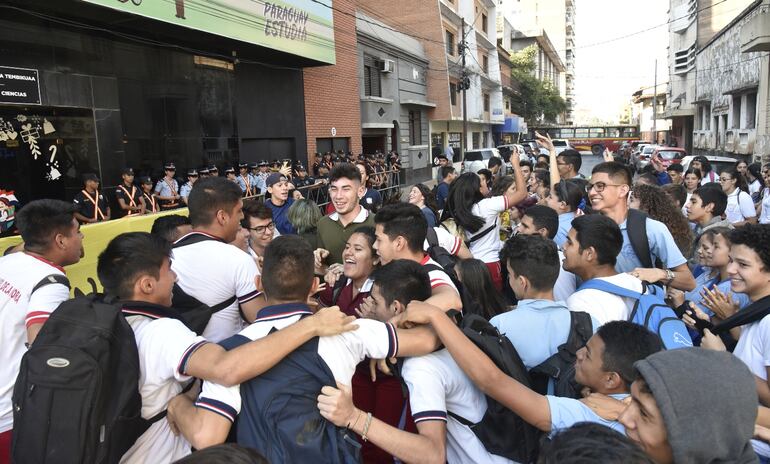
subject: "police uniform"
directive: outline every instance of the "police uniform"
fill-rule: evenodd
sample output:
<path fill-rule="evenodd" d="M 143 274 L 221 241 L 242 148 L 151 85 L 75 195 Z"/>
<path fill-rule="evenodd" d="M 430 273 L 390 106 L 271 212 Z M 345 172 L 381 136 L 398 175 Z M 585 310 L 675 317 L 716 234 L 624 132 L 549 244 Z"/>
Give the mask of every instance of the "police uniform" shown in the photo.
<path fill-rule="evenodd" d="M 179 195 L 179 187 L 176 179 L 167 180 L 166 176 L 157 182 L 154 192 L 160 197 L 174 197 Z M 160 200 L 160 206 L 161 210 L 168 210 L 177 208 L 180 206 L 179 199 L 175 199 L 171 200 Z M 164 168 L 166 172 L 176 170 L 174 163 L 168 163 Z"/>
<path fill-rule="evenodd" d="M 204 167 L 198 170 L 198 173 L 201 178 L 205 178 L 210 176 L 210 172 L 209 168 L 204 166 Z"/>
<path fill-rule="evenodd" d="M 255 194 L 266 193 L 266 183 L 265 183 L 268 173 L 264 173 L 264 177 L 260 171 L 259 173 L 259 167 L 263 164 L 259 163 L 252 163 L 250 166 L 252 173 L 252 183 L 254 187 Z"/>
<path fill-rule="evenodd" d="M 236 178 L 235 174 L 235 170 L 236 169 L 229 167 L 224 171 L 226 179 L 230 180 L 235 183 L 238 184 L 237 178 Z M 229 174 L 233 174 L 233 178 L 229 177 Z"/>
<path fill-rule="evenodd" d="M 106 199 L 103 194 L 96 189 L 94 193 L 90 193 L 84 188 L 74 196 L 73 202 L 81 215 L 87 218 L 96 220 L 96 222 L 104 221 L 107 217 L 109 206 Z M 92 180 L 99 181 L 95 174 L 84 176 L 84 180 Z"/>
<path fill-rule="evenodd" d="M 145 192 L 142 187 L 142 197 L 145 203 L 145 214 L 155 213 L 160 211 L 159 203 L 152 191 L 149 193 Z M 148 185 L 152 186 L 152 181 L 150 177 L 144 177 L 140 179 L 140 185 Z"/>
<path fill-rule="evenodd" d="M 241 171 L 236 179 L 238 184 L 242 191 L 245 197 L 250 197 L 255 195 L 259 193 L 254 191 L 255 187 L 253 184 L 252 177 L 248 171 L 248 167 L 249 167 L 247 163 L 242 163 L 238 165 Z"/>
<path fill-rule="evenodd" d="M 219 171 L 216 165 L 212 164 L 208 166 L 209 174 L 212 177 L 218 177 L 219 175 Z"/>
<path fill-rule="evenodd" d="M 189 180 L 184 184 L 183 184 L 180 190 L 180 195 L 185 203 L 187 202 L 187 199 L 193 187 L 193 183 Z M 188 178 L 198 178 L 198 171 L 192 169 L 187 172 Z"/>
<path fill-rule="evenodd" d="M 269 169 L 269 164 L 267 161 L 263 160 L 258 163 L 258 167 L 260 168 L 260 172 L 256 175 L 261 179 L 261 184 L 264 184 L 265 186 L 262 191 L 266 191 L 266 184 L 265 184 L 268 177 L 271 173 Z M 268 169 L 266 169 L 265 171 L 261 171 L 263 167 Z"/>
<path fill-rule="evenodd" d="M 298 175 L 295 175 L 291 180 L 295 187 L 296 188 L 306 187 L 315 184 L 315 179 L 312 177 L 306 175 L 304 178 L 300 179 Z M 304 165 L 298 164 L 295 169 L 297 173 L 301 172 L 306 172 Z"/>
<path fill-rule="evenodd" d="M 142 195 L 140 189 L 134 184 L 126 185 L 124 182 L 115 189 L 115 198 L 118 200 L 122 200 L 128 206 L 132 208 L 141 206 L 141 201 Z M 141 211 L 131 210 L 123 210 L 125 216 L 133 216 L 141 214 Z M 135 176 L 134 175 L 133 169 L 129 168 L 123 169 L 123 175 Z"/>

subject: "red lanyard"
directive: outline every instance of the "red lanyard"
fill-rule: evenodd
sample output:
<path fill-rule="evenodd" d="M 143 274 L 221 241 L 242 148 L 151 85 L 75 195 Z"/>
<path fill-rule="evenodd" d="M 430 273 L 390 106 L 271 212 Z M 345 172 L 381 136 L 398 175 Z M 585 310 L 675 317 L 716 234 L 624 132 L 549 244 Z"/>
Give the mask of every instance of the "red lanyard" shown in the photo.
<path fill-rule="evenodd" d="M 152 206 L 151 212 L 157 212 L 157 204 L 155 199 L 153 195 L 148 195 L 147 193 L 143 193 L 143 194 L 145 198 L 150 200 L 151 208 Z"/>

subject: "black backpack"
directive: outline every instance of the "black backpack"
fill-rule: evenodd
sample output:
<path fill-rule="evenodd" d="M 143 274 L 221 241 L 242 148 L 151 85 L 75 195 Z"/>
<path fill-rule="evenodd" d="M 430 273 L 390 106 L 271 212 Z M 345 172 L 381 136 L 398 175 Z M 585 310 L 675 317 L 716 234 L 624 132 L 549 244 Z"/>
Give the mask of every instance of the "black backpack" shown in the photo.
<path fill-rule="evenodd" d="M 187 327 L 198 335 L 202 335 L 210 319 L 213 314 L 226 308 L 233 304 L 237 299 L 235 295 L 220 303 L 213 306 L 207 305 L 196 298 L 188 294 L 176 283 L 173 285 L 172 298 L 172 306 L 179 314 L 179 318 Z M 191 234 L 174 243 L 173 248 L 178 248 L 209 240 L 218 240 L 203 234 Z"/>
<path fill-rule="evenodd" d="M 154 422 L 165 417 L 165 411 L 148 421 L 141 417 L 142 400 L 139 391 L 140 366 L 134 333 L 112 298 L 91 294 L 63 302 L 51 315 L 22 359 L 12 398 L 14 417 L 12 440 L 12 460 L 19 463 L 84 464 L 117 464 L 125 453 Z"/>
<path fill-rule="evenodd" d="M 459 291 L 461 284 L 455 270 L 458 259 L 447 250 L 439 245 L 438 241 L 438 237 L 434 228 L 428 226 L 426 238 L 429 246 L 427 252 L 431 259 L 433 259 L 440 266 L 432 265 L 426 265 L 426 269 L 431 270 L 440 270 L 444 272 L 448 275 Z"/>
<path fill-rule="evenodd" d="M 576 354 L 579 349 L 584 347 L 593 334 L 593 324 L 589 313 L 570 311 L 571 322 L 569 334 L 566 342 L 558 347 L 558 352 L 530 370 L 529 374 L 532 379 L 533 389 L 539 393 L 544 395 L 548 394 L 548 386 L 550 379 L 554 379 L 554 390 L 552 394 L 559 397 L 580 398 L 580 386 L 575 380 L 575 368 Z"/>
<path fill-rule="evenodd" d="M 627 223 L 627 231 L 630 243 L 643 268 L 651 268 L 655 267 L 663 269 L 663 264 L 657 256 L 655 263 L 651 262 L 649 243 L 646 228 L 646 220 L 648 216 L 643 212 L 632 208 L 628 210 Z"/>
<path fill-rule="evenodd" d="M 464 425 L 468 426 L 480 440 L 488 452 L 517 462 L 528 463 L 536 461 L 540 438 L 542 434 L 539 430 L 522 419 L 511 410 L 487 395 L 487 411 L 480 422 L 474 423 L 450 411 L 449 415 Z M 520 357 L 508 338 L 502 334 L 483 317 L 473 314 L 462 317 L 458 324 L 464 334 L 494 362 L 499 369 L 525 386 L 530 388 L 530 378 Z M 459 312 L 451 310 L 446 314 L 459 318 Z"/>

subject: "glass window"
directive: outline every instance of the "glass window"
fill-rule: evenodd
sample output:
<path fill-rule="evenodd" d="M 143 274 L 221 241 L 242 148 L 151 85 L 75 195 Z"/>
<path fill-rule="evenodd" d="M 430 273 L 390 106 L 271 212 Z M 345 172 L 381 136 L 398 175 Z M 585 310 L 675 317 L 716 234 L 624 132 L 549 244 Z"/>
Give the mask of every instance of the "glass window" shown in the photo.
<path fill-rule="evenodd" d="M 422 145 L 421 116 L 421 111 L 417 110 L 415 111 L 409 111 L 408 117 L 409 119 L 409 129 L 410 145 Z"/>
<path fill-rule="evenodd" d="M 370 96 L 381 97 L 380 74 L 376 60 L 372 57 L 368 56 L 364 56 L 364 96 Z"/>
<path fill-rule="evenodd" d="M 603 128 L 590 128 L 589 131 L 589 137 L 593 138 L 596 137 L 605 137 L 605 129 Z"/>
<path fill-rule="evenodd" d="M 446 49 L 446 53 L 452 56 L 455 56 L 455 41 L 454 34 L 446 29 L 445 33 Z"/>
<path fill-rule="evenodd" d="M 571 128 L 561 128 L 559 131 L 559 136 L 556 138 L 573 138 L 575 135 L 575 129 Z"/>
<path fill-rule="evenodd" d="M 588 138 L 589 134 L 589 132 L 588 128 L 576 128 L 575 131 L 575 137 L 578 138 Z"/>
<path fill-rule="evenodd" d="M 612 138 L 616 138 L 620 137 L 620 128 L 614 127 L 610 128 L 607 128 L 607 136 Z"/>

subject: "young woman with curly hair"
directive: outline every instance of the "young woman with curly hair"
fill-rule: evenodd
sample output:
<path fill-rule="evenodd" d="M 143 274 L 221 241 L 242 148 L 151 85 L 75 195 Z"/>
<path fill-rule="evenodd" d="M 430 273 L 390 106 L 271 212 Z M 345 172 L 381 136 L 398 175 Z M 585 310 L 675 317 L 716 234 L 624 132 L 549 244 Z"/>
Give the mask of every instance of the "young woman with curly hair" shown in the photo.
<path fill-rule="evenodd" d="M 667 226 L 671 233 L 677 246 L 686 258 L 690 255 L 693 238 L 693 234 L 688 222 L 677 205 L 672 202 L 670 198 L 660 187 L 656 186 L 641 184 L 637 184 L 633 189 L 629 206 L 644 212 L 651 218 L 661 222 Z"/>

